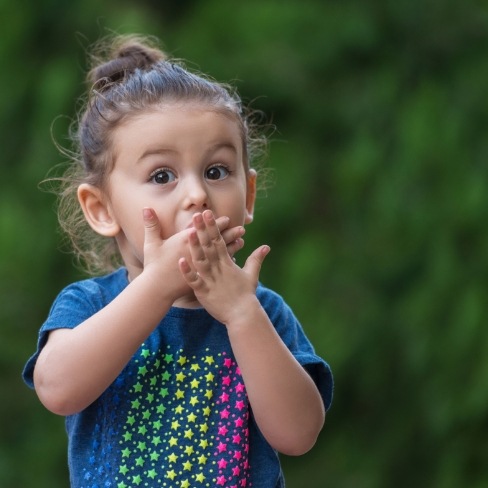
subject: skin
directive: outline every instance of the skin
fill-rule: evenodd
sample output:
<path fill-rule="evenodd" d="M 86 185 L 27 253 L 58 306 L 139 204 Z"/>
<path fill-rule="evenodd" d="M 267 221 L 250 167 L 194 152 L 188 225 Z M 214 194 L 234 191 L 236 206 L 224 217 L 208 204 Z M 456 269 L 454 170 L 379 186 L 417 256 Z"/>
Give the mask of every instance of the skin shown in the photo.
<path fill-rule="evenodd" d="M 101 235 L 115 237 L 128 272 L 130 283 L 111 303 L 74 329 L 59 329 L 51 332 L 36 364 L 34 380 L 38 397 L 48 409 L 60 415 L 69 415 L 80 411 L 95 401 L 114 380 L 171 307 L 203 307 L 226 327 L 234 354 L 239 365 L 258 426 L 272 447 L 288 455 L 299 455 L 309 450 L 314 444 L 325 419 L 323 403 L 314 382 L 285 346 L 255 295 L 261 266 L 270 248 L 263 245 L 250 254 L 243 268 L 239 267 L 231 257 L 243 244 L 244 225 L 252 222 L 256 189 L 256 173 L 245 165 L 238 123 L 230 117 L 205 107 L 188 104 L 164 106 L 127 121 L 114 134 L 115 164 L 105 190 L 84 184 L 79 187 L 78 197 L 88 222 Z"/>

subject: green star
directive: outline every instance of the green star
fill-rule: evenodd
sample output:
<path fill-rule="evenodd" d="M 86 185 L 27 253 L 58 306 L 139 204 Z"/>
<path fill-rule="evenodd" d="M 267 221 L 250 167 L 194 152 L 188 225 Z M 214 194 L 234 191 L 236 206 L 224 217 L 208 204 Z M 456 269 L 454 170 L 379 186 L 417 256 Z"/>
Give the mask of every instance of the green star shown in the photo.
<path fill-rule="evenodd" d="M 160 454 L 155 451 L 151 452 L 150 456 L 150 460 L 153 461 L 158 461 L 158 460 L 160 456 Z"/>
<path fill-rule="evenodd" d="M 161 443 L 161 439 L 160 436 L 153 436 L 152 443 L 156 446 L 160 444 Z"/>
<path fill-rule="evenodd" d="M 138 433 L 144 435 L 147 433 L 147 428 L 143 425 L 138 428 Z"/>
<path fill-rule="evenodd" d="M 170 363 L 174 361 L 173 356 L 172 354 L 166 354 L 164 359 L 166 363 Z"/>
<path fill-rule="evenodd" d="M 148 393 L 146 398 L 149 403 L 152 403 L 154 400 L 154 394 L 150 393 Z"/>
<path fill-rule="evenodd" d="M 118 488 L 128 488 L 126 484 L 123 482 L 122 482 L 118 484 L 117 487 Z"/>
<path fill-rule="evenodd" d="M 124 475 L 126 475 L 129 470 L 126 465 L 122 465 L 124 466 L 120 466 L 119 470 L 119 474 L 120 473 Z"/>
<path fill-rule="evenodd" d="M 157 474 L 155 470 L 153 469 L 149 471 L 148 472 L 147 474 L 149 478 L 153 479 L 155 478 Z"/>
<path fill-rule="evenodd" d="M 138 449 L 141 451 L 143 451 L 147 449 L 146 444 L 145 442 L 138 442 Z"/>
<path fill-rule="evenodd" d="M 150 410 L 145 410 L 143 414 L 143 419 L 145 420 L 149 420 L 149 419 L 151 415 Z"/>
<path fill-rule="evenodd" d="M 142 457 L 138 457 L 136 460 L 136 466 L 143 466 L 144 464 L 144 459 Z"/>
<path fill-rule="evenodd" d="M 150 355 L 150 351 L 148 349 L 144 349 L 141 351 L 141 355 L 145 358 L 146 358 Z"/>
<path fill-rule="evenodd" d="M 138 485 L 142 482 L 142 480 L 140 476 L 141 475 L 136 475 L 138 476 L 133 476 L 133 478 L 132 482 Z"/>
<path fill-rule="evenodd" d="M 140 402 L 136 399 L 131 402 L 132 408 L 137 409 L 140 407 Z"/>
<path fill-rule="evenodd" d="M 143 375 L 143 376 L 147 374 L 148 370 L 147 370 L 146 366 L 143 366 L 138 368 L 138 373 L 139 375 Z"/>
<path fill-rule="evenodd" d="M 130 441 L 132 438 L 132 433 L 126 432 L 123 436 L 125 441 Z"/>
<path fill-rule="evenodd" d="M 131 452 L 130 449 L 126 448 L 123 450 L 122 451 L 122 457 L 128 457 L 126 458 L 130 457 Z"/>
<path fill-rule="evenodd" d="M 165 381 L 169 381 L 171 377 L 171 374 L 167 371 L 165 371 L 162 375 L 162 379 Z"/>
<path fill-rule="evenodd" d="M 134 391 L 137 392 L 141 392 L 143 387 L 141 383 L 139 382 L 134 385 Z"/>
<path fill-rule="evenodd" d="M 163 397 L 163 398 L 166 397 L 169 393 L 168 394 L 168 389 L 166 388 L 161 388 L 159 395 Z"/>
<path fill-rule="evenodd" d="M 153 422 L 153 429 L 158 430 L 162 427 L 162 424 L 160 420 L 158 420 Z"/>
<path fill-rule="evenodd" d="M 162 405 L 158 405 L 157 409 L 157 413 L 160 414 L 164 414 L 164 413 L 166 409 L 166 407 L 165 406 L 161 404 Z"/>
<path fill-rule="evenodd" d="M 127 423 L 132 426 L 135 422 L 135 417 L 133 416 L 129 416 L 127 420 Z"/>

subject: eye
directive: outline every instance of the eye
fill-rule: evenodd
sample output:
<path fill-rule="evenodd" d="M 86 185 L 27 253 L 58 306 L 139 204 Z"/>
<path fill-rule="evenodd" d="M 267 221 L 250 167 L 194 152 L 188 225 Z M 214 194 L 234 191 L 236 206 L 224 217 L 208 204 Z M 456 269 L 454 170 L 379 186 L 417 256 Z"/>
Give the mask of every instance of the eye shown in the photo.
<path fill-rule="evenodd" d="M 205 177 L 210 180 L 219 180 L 223 179 L 229 175 L 230 173 L 229 169 L 221 165 L 217 165 L 219 166 L 213 166 L 206 170 L 206 172 Z"/>
<path fill-rule="evenodd" d="M 162 185 L 170 183 L 176 180 L 176 175 L 171 170 L 167 169 L 159 169 L 151 173 L 150 177 L 150 181 L 154 182 L 155 184 Z"/>

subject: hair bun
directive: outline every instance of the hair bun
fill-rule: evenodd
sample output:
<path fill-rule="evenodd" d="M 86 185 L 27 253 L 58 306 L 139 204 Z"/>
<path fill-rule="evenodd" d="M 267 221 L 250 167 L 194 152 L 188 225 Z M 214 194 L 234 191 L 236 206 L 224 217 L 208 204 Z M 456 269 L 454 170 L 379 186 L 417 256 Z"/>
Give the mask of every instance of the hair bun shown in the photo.
<path fill-rule="evenodd" d="M 147 39 L 131 36 L 127 37 L 118 38 L 115 43 L 108 46 L 100 46 L 99 51 L 108 53 L 104 56 L 103 54 L 94 58 L 93 67 L 88 74 L 88 80 L 91 85 L 97 85 L 98 89 L 123 79 L 126 75 L 131 73 L 137 69 L 148 69 L 155 63 L 168 58 L 160 49 L 151 46 Z"/>

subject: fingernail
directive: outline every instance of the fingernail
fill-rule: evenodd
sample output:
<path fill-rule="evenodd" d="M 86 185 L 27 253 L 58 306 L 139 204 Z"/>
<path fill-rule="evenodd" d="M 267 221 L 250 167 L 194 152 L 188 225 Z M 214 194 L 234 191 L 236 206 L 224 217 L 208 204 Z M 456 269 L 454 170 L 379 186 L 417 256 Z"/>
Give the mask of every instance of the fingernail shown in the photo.
<path fill-rule="evenodd" d="M 143 218 L 146 219 L 151 219 L 152 217 L 152 213 L 151 209 L 147 208 L 144 208 L 143 211 Z"/>

